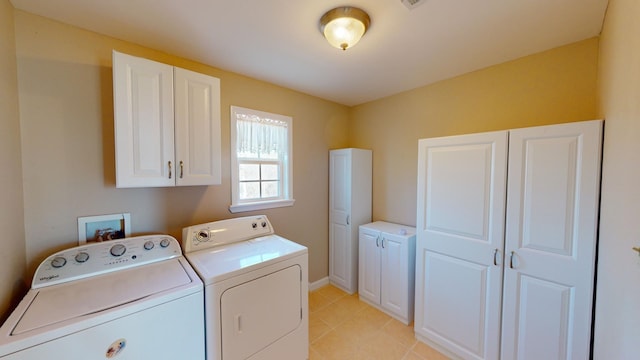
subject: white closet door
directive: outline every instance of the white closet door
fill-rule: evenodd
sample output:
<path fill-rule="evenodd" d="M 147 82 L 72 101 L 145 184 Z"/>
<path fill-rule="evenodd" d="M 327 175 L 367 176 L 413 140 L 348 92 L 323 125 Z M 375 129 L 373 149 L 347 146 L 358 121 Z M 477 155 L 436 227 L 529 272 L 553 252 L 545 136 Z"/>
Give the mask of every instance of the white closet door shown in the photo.
<path fill-rule="evenodd" d="M 598 218 L 602 121 L 585 122 L 521 129 L 510 131 L 505 260 L 502 359 L 546 359 L 585 359 L 589 358 L 595 256 Z"/>
<path fill-rule="evenodd" d="M 176 161 L 176 185 L 215 185 L 221 183 L 221 160 L 220 107 L 220 80 L 214 77 L 178 68 L 174 68 L 176 135 L 175 157 Z"/>
<path fill-rule="evenodd" d="M 416 248 L 416 295 L 415 330 L 418 337 L 444 351 L 466 359 L 497 359 L 499 354 L 504 222 L 505 190 L 507 154 L 507 131 L 419 140 L 417 241 Z"/>
<path fill-rule="evenodd" d="M 358 259 L 359 269 L 358 274 L 359 278 L 358 285 L 358 294 L 360 298 L 366 299 L 373 303 L 378 304 L 381 298 L 381 264 L 380 239 L 379 232 L 368 229 L 364 229 L 360 228 L 359 233 L 359 255 Z"/>
<path fill-rule="evenodd" d="M 408 317 L 407 300 L 408 290 L 407 292 L 408 284 L 407 268 L 408 256 L 407 252 L 408 248 L 406 240 L 401 238 L 399 239 L 391 236 L 387 236 L 383 233 L 381 237 L 381 273 L 380 278 L 382 290 L 380 301 L 382 307 L 404 318 Z"/>
<path fill-rule="evenodd" d="M 329 259 L 329 278 L 332 283 L 346 290 L 353 292 L 357 290 L 351 287 L 353 275 L 351 269 L 351 228 L 349 225 L 351 206 L 351 169 L 352 157 L 350 152 L 346 150 L 339 150 L 330 152 L 330 166 L 329 233 L 330 239 L 329 246 L 330 250 Z"/>

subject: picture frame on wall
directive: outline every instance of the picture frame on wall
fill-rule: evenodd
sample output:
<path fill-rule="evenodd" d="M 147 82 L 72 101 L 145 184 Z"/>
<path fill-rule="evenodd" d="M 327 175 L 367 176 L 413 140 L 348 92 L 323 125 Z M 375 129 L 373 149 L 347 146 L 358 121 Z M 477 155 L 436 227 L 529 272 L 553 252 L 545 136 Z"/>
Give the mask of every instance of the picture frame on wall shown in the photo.
<path fill-rule="evenodd" d="M 89 243 L 101 242 L 124 238 L 131 236 L 131 220 L 129 212 L 128 213 L 114 214 L 92 216 L 78 217 L 78 244 L 83 245 Z"/>

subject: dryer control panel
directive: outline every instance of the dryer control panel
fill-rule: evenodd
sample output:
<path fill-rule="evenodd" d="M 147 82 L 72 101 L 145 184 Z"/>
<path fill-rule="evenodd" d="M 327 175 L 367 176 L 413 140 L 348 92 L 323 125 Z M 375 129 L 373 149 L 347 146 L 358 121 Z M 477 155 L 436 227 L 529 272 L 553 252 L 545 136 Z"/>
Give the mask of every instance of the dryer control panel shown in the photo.
<path fill-rule="evenodd" d="M 248 240 L 259 237 L 274 234 L 273 228 L 266 215 L 241 217 L 217 221 L 188 227 L 183 229 L 182 245 L 185 253 L 206 249 L 226 244 Z"/>
<path fill-rule="evenodd" d="M 182 255 L 181 249 L 177 240 L 169 235 L 149 235 L 120 239 L 106 242 L 94 243 L 80 246 L 57 252 L 49 256 L 38 266 L 32 282 L 33 289 L 80 279 L 164 260 L 174 258 Z"/>

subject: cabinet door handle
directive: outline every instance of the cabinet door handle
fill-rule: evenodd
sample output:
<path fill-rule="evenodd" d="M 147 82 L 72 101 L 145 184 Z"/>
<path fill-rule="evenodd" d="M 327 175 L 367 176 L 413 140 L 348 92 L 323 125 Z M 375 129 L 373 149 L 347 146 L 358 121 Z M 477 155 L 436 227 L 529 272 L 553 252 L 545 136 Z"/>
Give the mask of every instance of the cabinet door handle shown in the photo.
<path fill-rule="evenodd" d="M 180 161 L 180 177 L 182 180 L 183 176 L 183 161 Z"/>
<path fill-rule="evenodd" d="M 381 246 L 379 244 L 380 237 L 378 237 L 380 236 L 376 237 L 376 247 L 377 247 Z"/>
<path fill-rule="evenodd" d="M 384 239 L 385 241 L 384 236 L 381 240 L 381 245 L 383 249 L 385 248 L 384 243 Z"/>
<path fill-rule="evenodd" d="M 346 217 L 346 223 L 348 226 L 350 221 L 350 217 L 348 214 Z"/>
<path fill-rule="evenodd" d="M 172 162 L 170 161 L 168 161 L 168 170 L 169 170 L 168 174 L 168 178 L 171 179 L 172 177 Z"/>
<path fill-rule="evenodd" d="M 513 261 L 514 257 L 515 251 L 511 251 L 510 262 L 510 268 L 513 269 L 514 269 Z"/>
<path fill-rule="evenodd" d="M 495 266 L 499 265 L 497 263 L 497 257 L 498 251 L 497 247 L 494 251 L 493 258 L 493 262 L 494 266 Z"/>

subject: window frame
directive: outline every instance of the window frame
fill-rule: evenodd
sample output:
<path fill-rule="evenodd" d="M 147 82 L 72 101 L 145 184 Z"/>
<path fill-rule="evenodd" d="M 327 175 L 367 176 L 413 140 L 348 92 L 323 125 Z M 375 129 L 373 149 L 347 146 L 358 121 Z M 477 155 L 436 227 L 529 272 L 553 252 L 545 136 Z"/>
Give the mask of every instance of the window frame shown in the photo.
<path fill-rule="evenodd" d="M 295 203 L 293 196 L 293 146 L 292 142 L 293 134 L 293 118 L 288 116 L 235 106 L 231 106 L 230 113 L 230 132 L 231 182 L 232 202 L 228 209 L 233 213 L 291 206 Z M 287 123 L 287 151 L 283 158 L 274 159 L 256 159 L 252 158 L 238 159 L 237 132 L 237 114 L 254 116 L 282 121 Z M 280 184 L 281 197 L 275 198 L 241 200 L 239 196 L 240 185 L 239 174 L 239 167 L 242 162 L 249 163 L 270 164 L 277 163 L 281 165 L 280 174 Z"/>

